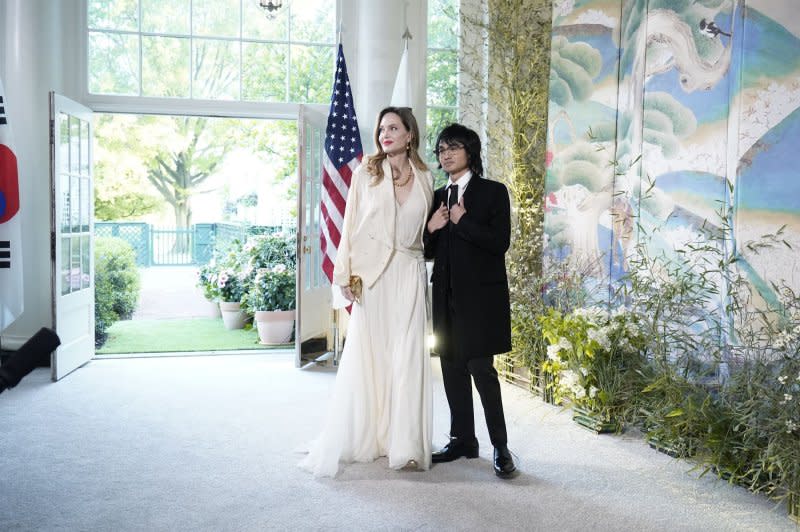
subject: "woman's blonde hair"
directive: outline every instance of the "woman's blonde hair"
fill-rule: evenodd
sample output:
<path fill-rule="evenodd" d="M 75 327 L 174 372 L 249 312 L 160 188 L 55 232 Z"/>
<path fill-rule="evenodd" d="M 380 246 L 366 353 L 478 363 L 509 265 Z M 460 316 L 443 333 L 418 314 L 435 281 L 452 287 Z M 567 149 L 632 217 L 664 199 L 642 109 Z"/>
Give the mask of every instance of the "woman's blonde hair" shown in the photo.
<path fill-rule="evenodd" d="M 408 156 L 411 163 L 419 170 L 428 170 L 427 166 L 418 153 L 420 138 L 418 125 L 410 107 L 398 107 L 390 106 L 381 110 L 378 115 L 374 135 L 374 142 L 378 153 L 368 156 L 366 166 L 369 173 L 373 178 L 370 182 L 371 185 L 375 185 L 381 182 L 384 176 L 382 165 L 387 156 L 382 147 L 379 139 L 380 133 L 380 123 L 384 116 L 389 113 L 393 113 L 399 116 L 403 124 L 411 134 L 411 138 L 407 146 Z"/>

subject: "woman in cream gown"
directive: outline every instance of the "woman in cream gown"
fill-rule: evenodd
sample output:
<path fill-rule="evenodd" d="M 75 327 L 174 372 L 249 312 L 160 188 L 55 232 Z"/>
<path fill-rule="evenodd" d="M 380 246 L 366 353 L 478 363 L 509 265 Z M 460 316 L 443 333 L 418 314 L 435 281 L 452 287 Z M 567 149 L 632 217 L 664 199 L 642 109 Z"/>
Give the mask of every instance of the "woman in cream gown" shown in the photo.
<path fill-rule="evenodd" d="M 354 302 L 334 388 L 323 430 L 299 465 L 317 476 L 336 476 L 340 463 L 369 462 L 386 455 L 391 469 L 429 469 L 431 457 L 431 366 L 426 342 L 427 316 L 427 274 L 423 256 L 422 236 L 432 198 L 432 178 L 417 152 L 419 141 L 418 128 L 410 109 L 389 107 L 379 113 L 375 137 L 378 152 L 353 173 L 347 201 L 342 237 L 338 250 L 333 279 L 334 287 L 349 301 L 355 299 L 348 286 L 351 274 L 362 278 L 363 290 L 360 299 Z"/>

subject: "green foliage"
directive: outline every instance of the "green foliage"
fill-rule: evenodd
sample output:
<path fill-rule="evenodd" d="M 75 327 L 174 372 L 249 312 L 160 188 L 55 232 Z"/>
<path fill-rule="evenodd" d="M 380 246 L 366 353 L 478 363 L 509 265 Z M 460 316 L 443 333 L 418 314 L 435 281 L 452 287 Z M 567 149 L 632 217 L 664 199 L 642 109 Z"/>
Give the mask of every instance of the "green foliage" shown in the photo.
<path fill-rule="evenodd" d="M 487 137 L 491 139 L 494 147 L 489 150 L 487 168 L 491 169 L 491 175 L 504 181 L 509 188 L 512 206 L 512 242 L 508 264 L 512 311 L 512 359 L 531 368 L 544 357 L 544 346 L 535 321 L 527 321 L 525 316 L 534 316 L 542 310 L 542 277 L 543 207 L 548 98 L 547 94 L 550 75 L 550 55 L 552 4 L 549 0 L 489 0 L 489 24 L 481 20 L 462 19 L 469 31 L 486 31 L 489 37 L 489 105 L 499 116 L 487 126 Z M 467 55 L 484 56 L 482 49 L 464 50 Z"/>
<path fill-rule="evenodd" d="M 99 221 L 122 221 L 130 219 L 138 219 L 150 213 L 157 212 L 161 204 L 159 200 L 153 196 L 136 192 L 123 192 L 114 196 L 108 200 L 102 199 L 97 196 L 102 192 L 97 191 L 95 201 L 95 219 Z"/>
<path fill-rule="evenodd" d="M 593 297 L 584 285 L 584 280 L 598 268 L 598 264 L 590 261 L 581 262 L 573 261 L 566 261 L 553 264 L 547 264 L 542 274 L 531 283 L 521 288 L 526 291 L 518 299 L 512 302 L 512 356 L 516 362 L 536 373 L 540 371 L 542 365 L 547 359 L 547 340 L 542 328 L 540 317 L 550 312 L 557 312 L 567 314 L 578 308 L 591 304 Z"/>
<path fill-rule="evenodd" d="M 201 268 L 198 283 L 207 298 L 211 297 L 223 302 L 240 302 L 246 290 L 247 279 L 250 272 L 246 270 L 246 258 L 243 252 L 243 247 L 240 241 L 236 238 L 224 252 L 215 254 L 209 264 Z"/>
<path fill-rule="evenodd" d="M 800 296 L 783 284 L 771 287 L 780 296 L 774 305 L 755 304 L 753 288 L 739 262 L 739 257 L 726 246 L 732 232 L 730 213 L 723 209 L 718 213 L 719 227 L 710 226 L 682 248 L 670 253 L 659 251 L 649 242 L 650 236 L 644 234 L 630 262 L 632 268 L 618 294 L 638 317 L 645 341 L 643 352 L 649 362 L 640 369 L 643 385 L 625 406 L 626 419 L 641 425 L 651 443 L 677 456 L 693 456 L 699 467 L 776 498 L 790 497 L 795 502 L 800 492 Z M 754 242 L 744 242 L 739 245 L 754 254 L 785 243 L 781 229 Z"/>
<path fill-rule="evenodd" d="M 256 154 L 273 173 L 275 187 L 282 190 L 285 201 L 290 202 L 296 191 L 292 184 L 297 165 L 296 144 L 297 132 L 295 120 L 247 120 L 195 117 L 169 117 L 146 115 L 100 115 L 97 126 L 96 175 L 95 197 L 100 219 L 134 219 L 169 206 L 175 215 L 176 227 L 190 227 L 192 220 L 192 199 L 214 174 L 224 170 L 228 162 L 225 156 L 235 150 L 248 150 Z M 253 191 L 245 194 L 247 204 L 253 204 Z"/>
<path fill-rule="evenodd" d="M 553 376 L 552 383 L 555 393 L 556 402 L 563 400 L 592 413 L 605 421 L 621 420 L 629 402 L 641 388 L 642 348 L 645 342 L 637 317 L 621 308 L 610 314 L 604 309 L 595 307 L 587 309 L 580 308 L 566 314 L 552 309 L 538 319 L 542 326 L 542 333 L 548 344 L 547 351 L 548 360 L 543 363 L 542 369 Z"/>
<path fill-rule="evenodd" d="M 284 265 L 293 270 L 296 266 L 296 235 L 292 233 L 275 232 L 266 234 L 249 236 L 242 249 L 244 256 L 245 269 L 249 271 L 271 267 L 278 264 Z"/>
<path fill-rule="evenodd" d="M 259 310 L 288 310 L 295 307 L 296 238 L 294 234 L 277 232 L 250 236 L 244 244 L 238 238 L 222 252 L 217 252 L 208 264 L 200 268 L 197 284 L 203 291 L 205 297 L 211 301 L 241 302 L 245 310 L 252 312 Z"/>
<path fill-rule="evenodd" d="M 218 268 L 215 260 L 212 259 L 209 263 L 201 266 L 198 271 L 198 278 L 196 284 L 202 291 L 205 298 L 211 302 L 219 302 L 221 298 L 220 290 L 217 282 L 218 272 Z"/>
<path fill-rule="evenodd" d="M 242 302 L 245 309 L 249 312 L 264 310 L 290 310 L 295 308 L 295 299 L 296 289 L 295 285 L 296 253 L 296 235 L 282 232 L 250 236 L 243 247 L 246 277 L 245 292 Z"/>
<path fill-rule="evenodd" d="M 457 0 L 430 0 L 428 4 L 428 35 L 427 74 L 427 109 L 424 150 L 423 159 L 432 161 L 434 168 L 439 164 L 433 154 L 436 136 L 445 126 L 458 121 L 458 102 L 459 40 L 458 36 L 459 22 L 459 9 Z M 434 172 L 434 187 L 437 188 L 446 184 L 446 176 L 441 172 Z"/>
<path fill-rule="evenodd" d="M 453 0 L 428 0 L 428 31 L 429 47 L 443 49 L 456 49 L 458 46 L 458 18 L 459 14 L 458 2 Z"/>
<path fill-rule="evenodd" d="M 97 237 L 94 242 L 95 246 L 95 339 L 99 346 L 104 341 L 106 331 L 112 323 L 121 319 L 130 319 L 138 302 L 140 283 L 140 277 L 135 262 L 135 253 L 131 246 L 123 239 L 112 237 Z"/>
<path fill-rule="evenodd" d="M 277 264 L 269 268 L 258 268 L 252 281 L 248 286 L 248 290 L 242 301 L 244 309 L 248 312 L 264 311 L 293 310 L 296 306 L 296 279 L 295 270 L 287 268 L 285 264 Z"/>

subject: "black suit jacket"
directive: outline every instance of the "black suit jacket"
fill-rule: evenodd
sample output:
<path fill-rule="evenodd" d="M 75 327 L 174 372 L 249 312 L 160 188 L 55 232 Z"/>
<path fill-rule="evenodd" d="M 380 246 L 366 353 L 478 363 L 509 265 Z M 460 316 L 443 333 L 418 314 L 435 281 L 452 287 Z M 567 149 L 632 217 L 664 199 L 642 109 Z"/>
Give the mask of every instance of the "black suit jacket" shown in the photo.
<path fill-rule="evenodd" d="M 432 318 L 436 342 L 435 352 L 444 357 L 463 357 L 468 359 L 508 352 L 511 348 L 510 303 L 504 256 L 510 245 L 510 203 L 506 187 L 501 183 L 473 176 L 463 194 L 463 203 L 466 213 L 457 224 L 450 223 L 439 231 L 424 234 L 425 258 L 434 259 L 432 276 L 433 294 Z M 447 193 L 445 187 L 435 190 L 430 216 L 443 202 L 447 205 Z"/>

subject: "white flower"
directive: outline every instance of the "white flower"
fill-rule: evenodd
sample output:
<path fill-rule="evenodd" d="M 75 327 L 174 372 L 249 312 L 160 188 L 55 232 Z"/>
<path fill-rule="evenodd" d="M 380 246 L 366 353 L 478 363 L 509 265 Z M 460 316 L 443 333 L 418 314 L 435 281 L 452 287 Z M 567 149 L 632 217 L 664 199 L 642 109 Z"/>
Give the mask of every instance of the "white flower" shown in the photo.
<path fill-rule="evenodd" d="M 784 330 L 779 333 L 775 341 L 775 347 L 778 349 L 783 349 L 787 347 L 791 341 L 791 336 L 788 331 Z"/>
<path fill-rule="evenodd" d="M 779 375 L 778 380 L 782 385 L 786 384 L 787 378 L 786 376 L 780 376 Z"/>
<path fill-rule="evenodd" d="M 582 366 L 579 369 L 580 373 L 585 377 L 588 376 L 589 372 L 589 371 L 586 367 Z"/>
<path fill-rule="evenodd" d="M 559 345 L 549 345 L 547 348 L 547 355 L 548 359 L 553 360 L 558 360 L 559 358 L 558 354 L 560 350 L 561 349 Z"/>
<path fill-rule="evenodd" d="M 798 427 L 798 423 L 797 423 L 793 420 L 790 419 L 785 422 L 786 424 L 786 434 L 791 433 L 797 429 Z"/>
<path fill-rule="evenodd" d="M 586 396 L 586 392 L 582 386 L 577 386 L 572 389 L 576 398 L 582 398 Z"/>
<path fill-rule="evenodd" d="M 569 388 L 573 388 L 578 382 L 578 377 L 573 371 L 569 370 L 565 370 L 560 373 L 560 378 L 561 384 L 565 387 Z"/>
<path fill-rule="evenodd" d="M 591 386 L 589 392 L 589 396 L 590 398 L 594 398 L 599 390 L 595 386 Z"/>
<path fill-rule="evenodd" d="M 594 306 L 592 307 L 574 309 L 573 314 L 577 317 L 583 317 L 588 321 L 593 324 L 597 324 L 603 322 L 605 318 L 606 314 L 605 310 L 600 307 Z"/>
<path fill-rule="evenodd" d="M 605 349 L 610 349 L 610 341 L 608 336 L 609 328 L 607 327 L 602 327 L 598 329 L 592 329 L 594 328 L 588 330 L 588 339 L 594 341 L 598 344 Z"/>
<path fill-rule="evenodd" d="M 562 337 L 560 337 L 557 344 L 558 345 L 560 349 L 569 350 L 573 349 L 572 348 L 572 344 L 566 338 Z"/>
<path fill-rule="evenodd" d="M 613 318 L 619 317 L 624 315 L 627 314 L 627 309 L 624 305 L 620 305 L 613 310 L 611 316 Z"/>

